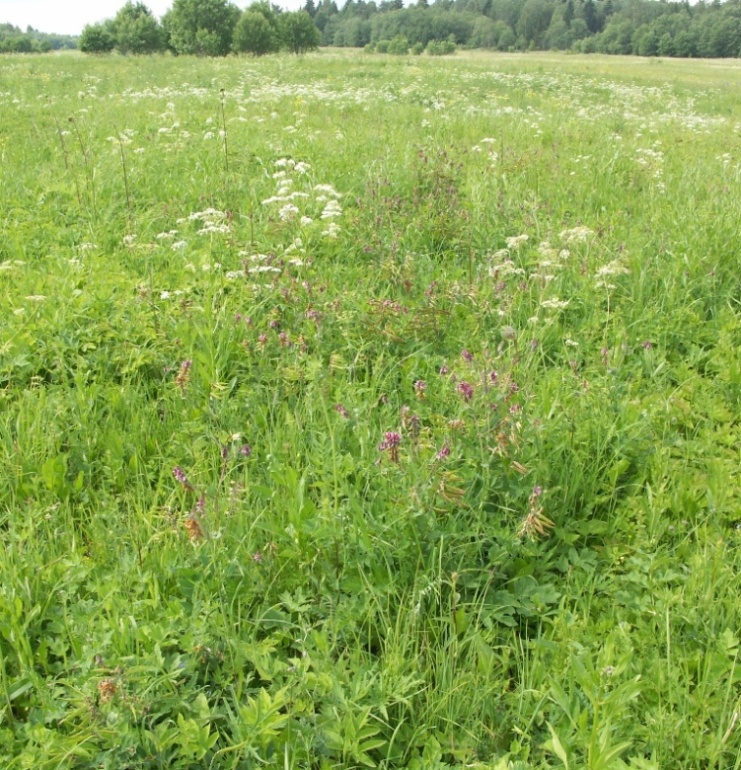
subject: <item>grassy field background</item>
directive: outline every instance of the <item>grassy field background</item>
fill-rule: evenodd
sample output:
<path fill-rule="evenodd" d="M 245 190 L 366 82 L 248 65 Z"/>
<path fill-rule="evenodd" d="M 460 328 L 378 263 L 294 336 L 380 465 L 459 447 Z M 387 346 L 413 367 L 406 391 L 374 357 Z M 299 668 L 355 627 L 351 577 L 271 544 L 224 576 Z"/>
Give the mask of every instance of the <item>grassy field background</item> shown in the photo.
<path fill-rule="evenodd" d="M 0 764 L 5 768 L 401 768 L 717 770 L 740 767 L 741 367 L 741 63 L 472 53 L 436 60 L 321 51 L 313 56 L 218 60 L 5 56 L 0 63 L 0 539 Z"/>

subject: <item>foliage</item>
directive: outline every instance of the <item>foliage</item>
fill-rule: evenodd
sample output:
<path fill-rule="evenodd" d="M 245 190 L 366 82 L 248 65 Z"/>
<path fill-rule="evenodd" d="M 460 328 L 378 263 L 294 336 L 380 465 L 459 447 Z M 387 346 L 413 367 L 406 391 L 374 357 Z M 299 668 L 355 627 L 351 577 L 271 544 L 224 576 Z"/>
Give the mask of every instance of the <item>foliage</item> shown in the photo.
<path fill-rule="evenodd" d="M 320 41 L 320 35 L 309 14 L 305 11 L 299 11 L 282 13 L 279 18 L 283 43 L 292 54 L 302 54 L 317 49 Z"/>
<path fill-rule="evenodd" d="M 73 49 L 77 47 L 76 37 L 63 35 L 42 33 L 29 26 L 24 33 L 20 28 L 8 23 L 0 24 L 0 53 L 41 53 L 65 49 Z"/>
<path fill-rule="evenodd" d="M 110 21 L 102 23 L 87 25 L 83 30 L 79 42 L 79 48 L 81 52 L 88 54 L 110 53 L 114 48 L 116 43 L 115 32 L 112 23 Z"/>
<path fill-rule="evenodd" d="M 278 51 L 281 43 L 278 18 L 266 2 L 261 4 L 254 4 L 244 12 L 237 23 L 234 33 L 233 46 L 236 53 L 247 53 L 258 56 Z"/>
<path fill-rule="evenodd" d="M 741 312 L 736 244 L 741 213 L 741 160 L 732 143 L 741 118 L 738 64 L 569 55 L 461 53 L 446 60 L 322 51 L 316 55 L 224 59 L 7 55 L 0 92 L 0 313 L 0 768 L 259 769 L 487 770 L 736 768 L 741 754 L 739 718 Z"/>
<path fill-rule="evenodd" d="M 174 0 L 173 5 L 163 19 L 163 25 L 168 36 L 168 44 L 176 54 L 192 54 L 210 56 L 225 56 L 230 52 L 235 27 L 241 15 L 239 8 L 227 0 Z"/>
<path fill-rule="evenodd" d="M 339 10 L 334 3 L 322 0 L 312 13 L 324 44 L 345 47 L 360 47 L 405 36 L 412 44 L 453 39 L 460 46 L 501 50 L 574 50 L 590 52 L 692 57 L 736 57 L 741 55 L 741 4 L 739 0 L 691 6 L 683 2 L 659 2 L 655 0 L 564 0 L 527 0 L 519 5 L 507 0 L 440 0 L 432 4 L 422 3 L 406 8 L 390 3 L 372 3 L 350 0 Z"/>
<path fill-rule="evenodd" d="M 128 1 L 118 12 L 113 21 L 112 26 L 117 52 L 124 54 L 153 54 L 163 50 L 165 43 L 163 30 L 149 8 L 144 3 Z"/>

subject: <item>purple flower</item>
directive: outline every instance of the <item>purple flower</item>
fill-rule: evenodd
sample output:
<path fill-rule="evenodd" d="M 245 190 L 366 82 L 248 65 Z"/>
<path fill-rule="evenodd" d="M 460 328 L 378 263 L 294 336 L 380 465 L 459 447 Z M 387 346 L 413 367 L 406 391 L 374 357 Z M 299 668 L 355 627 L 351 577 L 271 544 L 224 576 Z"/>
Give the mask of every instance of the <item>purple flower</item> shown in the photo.
<path fill-rule="evenodd" d="M 490 382 L 494 385 L 498 385 L 499 377 L 498 372 L 494 370 L 489 373 L 489 378 Z"/>
<path fill-rule="evenodd" d="M 645 340 L 641 345 L 645 350 L 649 350 L 653 347 L 653 343 L 649 340 Z"/>
<path fill-rule="evenodd" d="M 395 463 L 399 463 L 399 450 L 398 448 L 401 443 L 401 436 L 398 432 L 390 431 L 384 432 L 384 439 L 378 447 L 378 451 L 388 451 L 390 460 Z"/>
<path fill-rule="evenodd" d="M 449 369 L 446 365 L 442 365 L 439 370 L 439 375 L 443 376 L 447 375 L 449 373 Z"/>
<path fill-rule="evenodd" d="M 457 391 L 461 394 L 465 401 L 467 402 L 471 400 L 474 394 L 474 390 L 472 385 L 465 381 L 461 381 L 456 387 Z"/>
<path fill-rule="evenodd" d="M 451 452 L 450 447 L 445 443 L 435 456 L 437 460 L 441 461 L 448 457 Z"/>
<path fill-rule="evenodd" d="M 425 398 L 425 392 L 427 388 L 427 383 L 422 380 L 418 380 L 414 382 L 414 387 L 417 398 L 421 400 Z"/>
<path fill-rule="evenodd" d="M 383 451 L 394 448 L 399 446 L 401 442 L 401 436 L 398 432 L 390 431 L 384 432 L 384 441 L 379 446 L 379 451 Z"/>
<path fill-rule="evenodd" d="M 195 513 L 199 515 L 203 514 L 205 510 L 206 502 L 205 494 L 201 494 L 196 504 L 195 509 Z"/>
<path fill-rule="evenodd" d="M 473 354 L 471 353 L 466 349 L 465 349 L 461 351 L 461 356 L 465 361 L 469 363 L 473 361 Z"/>
<path fill-rule="evenodd" d="M 246 444 L 245 444 L 240 447 L 239 452 L 240 455 L 246 458 L 251 456 L 252 452 L 250 445 Z"/>
<path fill-rule="evenodd" d="M 333 407 L 335 411 L 343 417 L 343 418 L 348 419 L 349 415 L 345 407 L 341 403 L 337 403 Z"/>
<path fill-rule="evenodd" d="M 183 469 L 179 466 L 175 466 L 172 471 L 174 477 L 181 485 L 187 489 L 192 489 L 192 486 L 189 481 Z"/>
<path fill-rule="evenodd" d="M 221 456 L 222 460 L 227 460 L 229 455 L 229 451 L 230 449 L 229 445 L 224 445 L 221 450 Z"/>

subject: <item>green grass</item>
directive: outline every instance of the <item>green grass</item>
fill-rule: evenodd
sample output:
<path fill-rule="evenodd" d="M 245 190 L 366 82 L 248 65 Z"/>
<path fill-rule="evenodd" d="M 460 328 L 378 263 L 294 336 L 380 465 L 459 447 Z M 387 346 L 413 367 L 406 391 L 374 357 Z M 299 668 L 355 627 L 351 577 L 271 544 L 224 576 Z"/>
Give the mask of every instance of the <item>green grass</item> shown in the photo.
<path fill-rule="evenodd" d="M 0 763 L 5 768 L 478 768 L 703 769 L 741 768 L 739 639 L 741 339 L 741 149 L 738 63 L 664 61 L 576 56 L 464 54 L 443 61 L 326 52 L 303 58 L 232 59 L 4 57 L 0 65 L 0 475 Z"/>

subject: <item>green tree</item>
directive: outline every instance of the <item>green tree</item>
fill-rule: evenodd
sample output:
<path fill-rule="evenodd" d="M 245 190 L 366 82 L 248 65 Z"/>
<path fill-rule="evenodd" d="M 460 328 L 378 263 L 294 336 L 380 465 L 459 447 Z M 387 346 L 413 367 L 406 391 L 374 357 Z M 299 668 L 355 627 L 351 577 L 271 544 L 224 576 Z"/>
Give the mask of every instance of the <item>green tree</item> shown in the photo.
<path fill-rule="evenodd" d="M 164 49 L 164 34 L 162 28 L 148 7 L 143 3 L 129 1 L 120 9 L 115 18 L 112 25 L 116 49 L 122 54 L 150 54 L 158 52 Z"/>
<path fill-rule="evenodd" d="M 84 53 L 91 54 L 109 53 L 115 48 L 115 39 L 110 21 L 91 25 L 86 25 L 82 32 L 79 42 L 79 50 Z"/>
<path fill-rule="evenodd" d="M 550 24 L 552 14 L 554 9 L 546 0 L 527 0 L 522 10 L 516 29 L 517 33 L 528 45 L 532 44 L 536 47 L 540 47 L 542 42 L 543 37 Z"/>
<path fill-rule="evenodd" d="M 304 10 L 282 14 L 280 18 L 283 42 L 290 51 L 295 54 L 301 54 L 318 48 L 320 40 L 320 33 L 308 13 Z"/>
<path fill-rule="evenodd" d="M 255 56 L 259 56 L 278 51 L 280 47 L 280 38 L 275 27 L 270 22 L 263 13 L 250 8 L 242 14 L 235 28 L 233 42 L 233 48 L 235 52 L 251 54 Z"/>
<path fill-rule="evenodd" d="M 226 0 L 174 0 L 174 4 L 162 20 L 168 34 L 170 47 L 178 54 L 192 54 L 212 56 L 225 56 L 230 52 L 235 27 L 241 15 L 240 9 Z"/>

